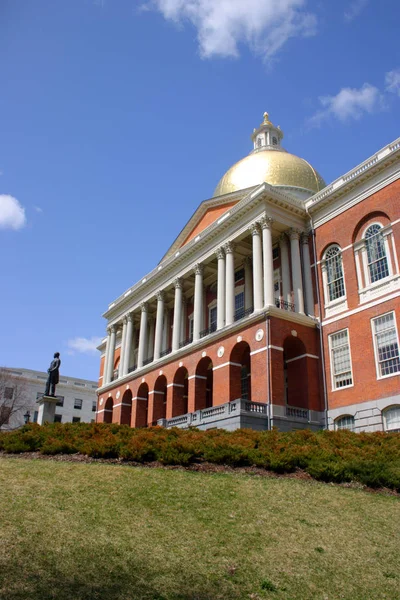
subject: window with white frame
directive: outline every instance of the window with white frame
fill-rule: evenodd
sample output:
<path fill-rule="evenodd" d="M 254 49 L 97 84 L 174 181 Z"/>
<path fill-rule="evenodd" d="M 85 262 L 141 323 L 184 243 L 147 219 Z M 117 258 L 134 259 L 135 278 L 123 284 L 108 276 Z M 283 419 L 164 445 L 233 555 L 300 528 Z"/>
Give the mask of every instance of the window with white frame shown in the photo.
<path fill-rule="evenodd" d="M 348 330 L 344 329 L 329 336 L 329 341 L 331 362 L 332 386 L 334 390 L 339 389 L 353 385 L 352 371 L 349 338 Z"/>
<path fill-rule="evenodd" d="M 245 305 L 244 292 L 243 290 L 235 295 L 235 320 L 243 318 L 245 309 Z"/>
<path fill-rule="evenodd" d="M 370 284 L 389 276 L 389 267 L 386 253 L 385 242 L 382 232 L 382 226 L 378 222 L 368 227 L 364 235 L 367 255 L 368 274 Z"/>
<path fill-rule="evenodd" d="M 354 430 L 354 417 L 350 415 L 344 415 L 346 416 L 339 417 L 335 422 L 335 429 L 338 430 L 342 430 L 346 429 L 352 431 Z"/>
<path fill-rule="evenodd" d="M 217 327 L 217 306 L 216 304 L 213 306 L 209 307 L 209 328 L 213 331 L 215 331 Z"/>
<path fill-rule="evenodd" d="M 323 267 L 325 274 L 324 280 L 325 286 L 325 296 L 327 304 L 346 296 L 345 290 L 342 255 L 340 247 L 336 245 L 331 245 L 326 251 L 324 255 L 324 260 Z"/>
<path fill-rule="evenodd" d="M 82 409 L 83 401 L 82 399 L 76 398 L 74 400 L 74 409 Z"/>
<path fill-rule="evenodd" d="M 396 432 L 400 432 L 400 406 L 391 407 L 384 412 L 384 423 L 385 431 Z"/>
<path fill-rule="evenodd" d="M 190 315 L 188 319 L 189 319 L 189 339 L 193 340 L 194 324 L 194 319 L 193 315 L 194 314 Z"/>
<path fill-rule="evenodd" d="M 374 336 L 375 354 L 377 367 L 378 377 L 384 377 L 393 375 L 400 372 L 400 363 L 398 337 L 396 327 L 394 312 L 391 312 L 376 318 L 372 319 Z"/>

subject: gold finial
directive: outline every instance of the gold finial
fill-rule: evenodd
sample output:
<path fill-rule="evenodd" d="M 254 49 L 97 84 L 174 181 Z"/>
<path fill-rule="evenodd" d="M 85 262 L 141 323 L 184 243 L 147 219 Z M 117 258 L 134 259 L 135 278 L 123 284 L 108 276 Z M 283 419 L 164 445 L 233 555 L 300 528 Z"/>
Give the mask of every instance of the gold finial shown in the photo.
<path fill-rule="evenodd" d="M 269 116 L 268 112 L 264 112 L 263 117 L 264 117 L 263 122 L 261 125 L 267 125 L 271 124 L 270 119 L 269 121 Z"/>

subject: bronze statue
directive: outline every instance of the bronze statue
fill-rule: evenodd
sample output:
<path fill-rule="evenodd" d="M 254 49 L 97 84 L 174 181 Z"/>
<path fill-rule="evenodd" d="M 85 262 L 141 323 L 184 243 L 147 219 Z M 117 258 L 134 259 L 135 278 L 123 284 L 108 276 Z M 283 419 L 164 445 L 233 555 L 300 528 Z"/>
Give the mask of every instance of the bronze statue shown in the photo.
<path fill-rule="evenodd" d="M 45 396 L 55 397 L 56 384 L 60 383 L 59 382 L 59 370 L 61 363 L 60 357 L 60 353 L 56 352 L 48 370 L 48 376 L 46 384 Z"/>

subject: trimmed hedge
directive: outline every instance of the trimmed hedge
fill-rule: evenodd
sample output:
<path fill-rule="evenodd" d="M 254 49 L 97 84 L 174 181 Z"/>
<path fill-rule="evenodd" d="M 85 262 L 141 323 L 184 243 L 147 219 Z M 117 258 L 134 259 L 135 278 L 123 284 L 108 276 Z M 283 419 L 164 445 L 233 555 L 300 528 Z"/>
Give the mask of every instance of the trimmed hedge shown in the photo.
<path fill-rule="evenodd" d="M 289 473 L 301 468 L 317 480 L 328 482 L 345 482 L 356 481 L 374 488 L 386 487 L 400 492 L 400 434 L 389 434 L 381 432 L 357 434 L 349 431 L 318 431 L 302 430 L 283 433 L 276 430 L 261 432 L 245 429 L 230 432 L 220 429 L 210 431 L 155 428 L 133 429 L 128 426 L 113 424 L 56 424 L 42 425 L 30 424 L 11 432 L 0 432 L 0 450 L 10 453 L 17 453 L 38 451 L 48 455 L 79 453 L 97 458 L 115 458 L 142 463 L 157 461 L 167 465 L 188 465 L 194 463 L 207 462 L 232 466 L 256 466 L 278 473 Z"/>

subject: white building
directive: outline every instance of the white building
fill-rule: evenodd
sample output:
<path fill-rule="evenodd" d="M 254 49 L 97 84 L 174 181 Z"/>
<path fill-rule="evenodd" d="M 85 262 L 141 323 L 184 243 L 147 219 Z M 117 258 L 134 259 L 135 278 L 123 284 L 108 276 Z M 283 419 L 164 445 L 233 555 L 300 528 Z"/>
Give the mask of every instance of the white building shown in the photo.
<path fill-rule="evenodd" d="M 96 390 L 98 386 L 96 381 L 87 380 L 73 377 L 61 376 L 59 383 L 56 388 L 56 393 L 58 400 L 56 411 L 55 422 L 94 422 L 97 399 Z M 46 372 L 20 368 L 10 368 L 9 370 L 11 375 L 22 379 L 24 391 L 24 397 L 26 397 L 25 409 L 19 411 L 10 417 L 9 423 L 5 427 L 5 429 L 13 429 L 24 424 L 24 416 L 29 411 L 29 422 L 37 422 L 38 412 L 38 408 L 37 399 L 44 394 L 47 377 Z M 12 378 L 10 385 L 12 385 Z M 9 389 L 8 394 L 11 393 Z"/>

